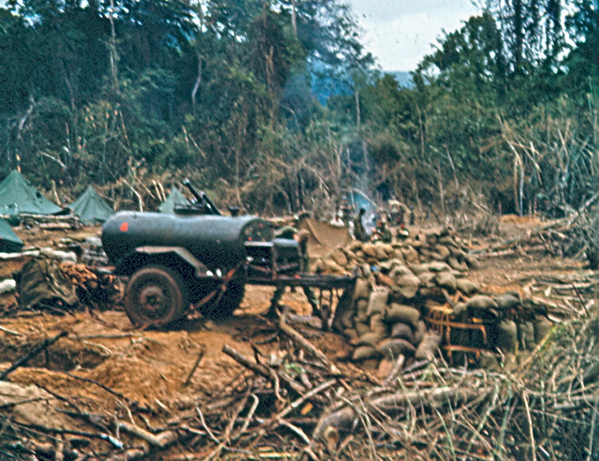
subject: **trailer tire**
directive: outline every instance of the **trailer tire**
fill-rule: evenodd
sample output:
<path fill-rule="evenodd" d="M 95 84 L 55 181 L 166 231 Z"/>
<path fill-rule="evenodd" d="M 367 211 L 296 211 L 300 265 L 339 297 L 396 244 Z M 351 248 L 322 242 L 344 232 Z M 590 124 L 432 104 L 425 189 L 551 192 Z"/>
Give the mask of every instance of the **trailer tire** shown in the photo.
<path fill-rule="evenodd" d="M 180 319 L 184 314 L 189 305 L 188 290 L 180 274 L 166 266 L 147 266 L 138 270 L 132 275 L 126 288 L 125 301 L 125 310 L 128 317 L 135 326 L 147 326 L 164 327 Z"/>
<path fill-rule="evenodd" d="M 226 290 L 223 294 L 218 303 L 209 303 L 201 308 L 201 314 L 215 320 L 220 320 L 232 316 L 233 312 L 238 308 L 242 301 L 245 293 L 245 283 L 246 281 L 244 276 L 237 276 L 229 282 Z"/>

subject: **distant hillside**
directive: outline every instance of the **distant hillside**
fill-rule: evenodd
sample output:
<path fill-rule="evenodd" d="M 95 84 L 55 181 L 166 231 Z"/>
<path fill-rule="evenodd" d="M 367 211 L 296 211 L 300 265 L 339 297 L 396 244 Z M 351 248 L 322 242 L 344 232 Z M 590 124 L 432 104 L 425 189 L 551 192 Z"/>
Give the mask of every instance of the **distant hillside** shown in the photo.
<path fill-rule="evenodd" d="M 413 87 L 413 83 L 411 75 L 409 71 L 386 71 L 383 73 L 387 74 L 392 75 L 396 80 L 399 83 L 400 87 L 411 88 Z"/>

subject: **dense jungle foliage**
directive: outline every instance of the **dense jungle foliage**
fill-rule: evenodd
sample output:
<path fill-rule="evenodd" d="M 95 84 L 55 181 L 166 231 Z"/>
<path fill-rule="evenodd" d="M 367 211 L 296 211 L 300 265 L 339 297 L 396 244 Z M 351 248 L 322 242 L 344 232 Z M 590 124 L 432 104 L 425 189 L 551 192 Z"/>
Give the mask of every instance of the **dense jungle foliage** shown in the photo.
<path fill-rule="evenodd" d="M 413 74 L 413 87 L 401 87 L 391 75 L 382 74 L 360 43 L 359 30 L 349 8 L 335 0 L 8 0 L 0 15 L 0 176 L 17 167 L 37 186 L 47 190 L 56 186 L 78 194 L 90 183 L 99 187 L 119 207 L 128 204 L 118 193 L 130 196 L 131 207 L 150 193 L 153 180 L 167 187 L 186 176 L 223 203 L 243 206 L 250 212 L 275 213 L 332 208 L 348 190 L 358 189 L 384 200 L 392 196 L 420 207 L 430 201 L 447 213 L 472 201 L 497 211 L 525 214 L 540 211 L 562 213 L 568 208 L 577 208 L 598 189 L 599 7 L 597 0 L 488 0 L 481 16 L 471 17 L 460 30 L 445 34 Z"/>

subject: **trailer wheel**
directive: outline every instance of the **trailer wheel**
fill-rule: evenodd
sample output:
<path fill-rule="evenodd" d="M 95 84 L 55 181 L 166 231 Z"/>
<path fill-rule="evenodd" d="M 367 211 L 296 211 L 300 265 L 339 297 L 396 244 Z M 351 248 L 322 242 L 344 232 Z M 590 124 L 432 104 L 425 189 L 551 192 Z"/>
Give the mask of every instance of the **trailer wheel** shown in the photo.
<path fill-rule="evenodd" d="M 174 322 L 182 317 L 189 304 L 186 286 L 181 276 L 171 269 L 161 266 L 147 266 L 134 273 L 128 283 L 125 296 L 125 310 L 132 323 L 137 326 L 148 326 L 163 327 Z"/>

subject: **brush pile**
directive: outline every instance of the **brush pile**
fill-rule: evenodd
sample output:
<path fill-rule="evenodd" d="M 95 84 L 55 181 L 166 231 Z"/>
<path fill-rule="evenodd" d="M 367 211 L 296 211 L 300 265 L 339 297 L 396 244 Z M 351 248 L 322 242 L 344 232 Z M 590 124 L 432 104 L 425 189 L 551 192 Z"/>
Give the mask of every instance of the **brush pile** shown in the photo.
<path fill-rule="evenodd" d="M 256 346 L 256 359 L 245 356 L 227 345 L 222 350 L 245 368 L 217 393 L 199 398 L 168 418 L 95 381 L 87 380 L 86 385 L 95 384 L 118 399 L 120 408 L 113 414 L 90 413 L 85 402 L 41 390 L 2 383 L 4 387 L 12 386 L 13 401 L 3 401 L 0 453 L 14 459 L 79 459 L 120 461 L 142 459 L 154 454 L 164 461 L 224 459 L 378 459 L 386 457 L 420 460 L 441 459 L 551 459 L 558 460 L 591 459 L 599 441 L 597 418 L 599 375 L 599 321 L 595 319 L 574 320 L 555 327 L 531 353 L 506 369 L 494 372 L 464 367 L 452 369 L 438 359 L 419 361 L 407 367 L 403 354 L 397 357 L 393 368 L 384 379 L 378 380 L 348 364 L 334 365 L 315 348 L 307 344 L 281 317 L 279 324 L 280 351 L 266 355 Z M 29 404 L 34 410 L 47 409 L 35 421 L 24 411 Z"/>

